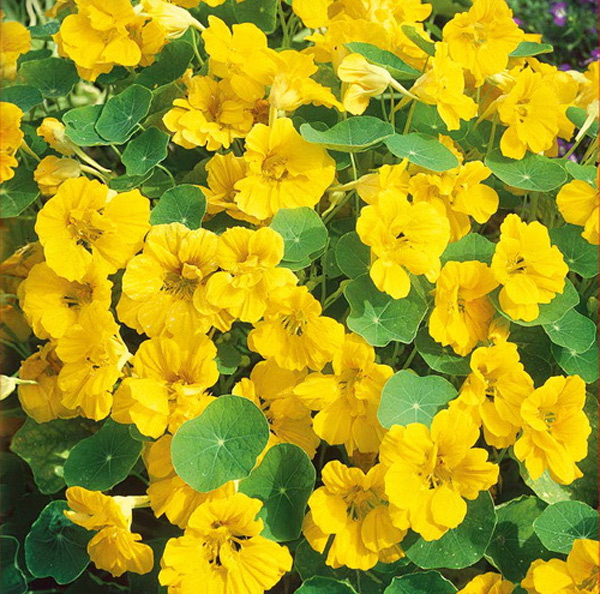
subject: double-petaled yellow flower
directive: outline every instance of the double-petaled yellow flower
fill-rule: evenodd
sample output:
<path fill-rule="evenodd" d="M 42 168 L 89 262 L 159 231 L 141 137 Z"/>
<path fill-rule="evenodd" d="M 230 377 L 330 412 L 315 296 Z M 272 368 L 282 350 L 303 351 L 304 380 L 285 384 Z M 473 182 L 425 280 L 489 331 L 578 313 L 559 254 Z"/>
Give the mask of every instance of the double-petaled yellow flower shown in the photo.
<path fill-rule="evenodd" d="M 50 155 L 43 158 L 37 166 L 34 172 L 33 176 L 43 196 L 53 196 L 58 190 L 61 184 L 66 180 L 78 178 L 81 174 L 81 166 L 79 162 L 73 159 L 65 158 L 60 158 L 53 155 Z"/>
<path fill-rule="evenodd" d="M 22 23 L 14 21 L 4 21 L 4 12 L 0 10 L 0 52 L 0 80 L 4 79 L 15 80 L 17 73 L 17 61 L 20 56 L 28 52 L 31 46 L 31 35 L 29 31 Z"/>

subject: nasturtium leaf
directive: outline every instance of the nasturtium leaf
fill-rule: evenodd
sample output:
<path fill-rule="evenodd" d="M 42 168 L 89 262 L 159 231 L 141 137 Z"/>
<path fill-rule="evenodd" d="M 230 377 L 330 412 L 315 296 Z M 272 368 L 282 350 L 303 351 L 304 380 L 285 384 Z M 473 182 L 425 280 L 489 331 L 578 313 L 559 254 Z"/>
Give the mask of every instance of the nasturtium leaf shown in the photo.
<path fill-rule="evenodd" d="M 533 529 L 543 545 L 550 551 L 567 554 L 569 553 L 575 539 L 597 539 L 599 527 L 598 520 L 598 512 L 588 505 L 580 501 L 560 501 L 547 507 L 533 523 Z"/>
<path fill-rule="evenodd" d="M 216 489 L 229 481 L 247 477 L 254 467 L 257 458 L 267 444 L 269 433 L 268 423 L 264 415 L 256 405 L 249 400 L 241 397 L 224 395 L 209 404 L 201 415 L 183 424 L 174 436 L 171 445 L 172 462 L 176 472 L 186 483 L 199 492 L 206 492 Z"/>
<path fill-rule="evenodd" d="M 339 240 L 335 248 L 335 258 L 338 266 L 342 273 L 350 278 L 357 278 L 363 275 L 368 274 L 370 265 L 370 251 L 369 247 L 363 244 L 355 230 L 343 235 Z"/>
<path fill-rule="evenodd" d="M 549 233 L 553 244 L 556 244 L 559 249 L 564 255 L 565 261 L 571 270 L 585 278 L 593 278 L 598 275 L 599 263 L 598 248 L 588 242 L 581 236 L 582 228 L 572 225 L 566 225 L 562 227 L 550 229 Z"/>
<path fill-rule="evenodd" d="M 265 527 L 262 535 L 277 541 L 290 541 L 299 537 L 308 499 L 314 488 L 316 476 L 315 469 L 306 453 L 299 446 L 289 443 L 281 443 L 269 449 L 259 466 L 253 470 L 247 478 L 240 482 L 239 491 L 264 502 L 258 517 L 263 519 Z"/>
<path fill-rule="evenodd" d="M 371 345 L 381 347 L 385 346 L 392 341 L 396 341 L 408 344 L 413 341 L 427 308 L 426 302 L 413 285 L 407 297 L 396 301 L 390 296 L 377 290 L 368 275 L 364 275 L 349 282 L 345 289 L 344 294 L 350 306 L 350 312 L 346 322 L 349 329 L 362 336 Z"/>
<path fill-rule="evenodd" d="M 96 83 L 100 85 L 105 85 L 114 84 L 130 76 L 132 76 L 130 70 L 124 67 L 119 65 L 114 65 L 110 72 L 100 74 L 96 79 Z"/>
<path fill-rule="evenodd" d="M 401 28 L 403 33 L 416 45 L 430 56 L 435 56 L 435 45 L 433 42 L 426 39 L 421 35 L 413 25 L 402 25 Z"/>
<path fill-rule="evenodd" d="M 141 454 L 142 444 L 131 437 L 128 425 L 119 424 L 111 420 L 107 420 L 100 430 L 94 435 L 79 442 L 71 451 L 64 465 L 64 476 L 67 486 L 80 486 L 89 490 L 100 491 L 107 490 L 125 480 Z"/>
<path fill-rule="evenodd" d="M 230 375 L 234 373 L 240 365 L 242 360 L 242 356 L 239 350 L 237 350 L 230 342 L 222 342 L 217 344 L 217 353 L 216 362 L 219 373 L 226 375 Z"/>
<path fill-rule="evenodd" d="M 567 181 L 567 173 L 561 164 L 555 160 L 544 156 L 527 153 L 521 160 L 514 160 L 503 156 L 499 151 L 495 151 L 485 159 L 485 164 L 501 181 L 510 186 L 528 191 L 547 192 L 560 186 Z"/>
<path fill-rule="evenodd" d="M 163 131 L 155 127 L 151 127 L 138 136 L 132 139 L 127 145 L 122 155 L 122 161 L 125 166 L 127 175 L 144 176 L 156 165 L 162 161 L 167 157 L 167 147 L 169 140 L 169 136 Z"/>
<path fill-rule="evenodd" d="M 20 543 L 15 537 L 7 535 L 0 535 L 0 591 L 4 594 L 24 594 L 29 591 L 25 574 L 19 566 L 17 559 Z"/>
<path fill-rule="evenodd" d="M 127 141 L 135 130 L 137 125 L 148 113 L 153 93 L 148 89 L 138 84 L 133 84 L 117 95 L 110 98 L 104 105 L 95 126 L 97 133 L 108 142 L 114 144 L 121 144 Z"/>
<path fill-rule="evenodd" d="M 103 105 L 90 105 L 70 110 L 63 115 L 63 122 L 66 127 L 65 133 L 70 140 L 79 146 L 83 146 L 87 147 L 91 146 L 106 145 L 107 141 L 98 134 L 95 127 L 103 108 Z"/>
<path fill-rule="evenodd" d="M 450 375 L 464 376 L 470 374 L 469 356 L 458 356 L 450 346 L 443 346 L 432 338 L 428 329 L 424 327 L 418 331 L 415 341 L 415 346 L 418 352 L 430 368 L 436 371 Z"/>
<path fill-rule="evenodd" d="M 574 179 L 585 181 L 591 185 L 596 185 L 597 168 L 591 165 L 582 165 L 569 160 L 566 160 L 564 164 L 567 171 Z"/>
<path fill-rule="evenodd" d="M 588 114 L 586 110 L 580 107 L 572 106 L 567 108 L 566 114 L 569 120 L 579 129 L 582 129 L 588 118 Z M 588 137 L 594 138 L 598 135 L 598 120 L 596 119 L 591 121 L 591 122 L 585 133 Z"/>
<path fill-rule="evenodd" d="M 536 497 L 522 496 L 495 507 L 498 519 L 497 524 L 485 554 L 486 559 L 496 567 L 507 580 L 517 583 L 523 579 L 531 563 L 537 559 L 548 560 L 552 556 L 539 540 L 533 529 L 533 523 L 548 505 Z"/>
<path fill-rule="evenodd" d="M 136 84 L 152 89 L 168 84 L 180 78 L 184 73 L 193 55 L 193 48 L 191 44 L 184 40 L 171 40 L 156 57 L 156 61 L 151 65 L 143 69 L 135 80 Z"/>
<path fill-rule="evenodd" d="M 437 571 L 427 571 L 409 574 L 394 578 L 391 583 L 384 592 L 384 594 L 452 594 L 457 592 L 457 588 Z"/>
<path fill-rule="evenodd" d="M 590 349 L 582 353 L 577 353 L 574 349 L 570 348 L 561 347 L 555 344 L 552 345 L 552 353 L 556 361 L 563 371 L 570 375 L 578 374 L 586 383 L 593 383 L 599 378 L 598 359 L 598 345 L 596 340 Z"/>
<path fill-rule="evenodd" d="M 412 128 L 416 131 L 434 137 L 441 133 L 448 133 L 447 127 L 439 115 L 435 105 L 429 105 L 418 101 L 414 106 L 412 124 Z"/>
<path fill-rule="evenodd" d="M 589 350 L 592 346 L 596 337 L 596 324 L 589 318 L 581 314 L 576 309 L 570 309 L 563 317 L 556 321 L 542 326 L 542 327 L 553 343 L 579 353 L 583 353 Z"/>
<path fill-rule="evenodd" d="M 16 169 L 14 176 L 0 185 L 0 218 L 10 218 L 18 216 L 29 206 L 34 202 L 39 194 L 39 189 L 33 178 L 33 172 L 27 169 L 23 165 Z"/>
<path fill-rule="evenodd" d="M 0 452 L 0 515 L 6 516 L 15 509 L 16 506 L 25 494 L 26 480 L 23 461 L 19 457 L 12 453 L 8 452 Z"/>
<path fill-rule="evenodd" d="M 313 209 L 306 207 L 289 209 L 280 209 L 273 218 L 270 227 L 281 235 L 284 241 L 284 261 L 299 262 L 308 259 L 310 264 L 310 255 L 325 248 L 328 238 L 328 231 L 319 215 Z"/>
<path fill-rule="evenodd" d="M 516 325 L 510 327 L 510 341 L 517 344 L 521 362 L 522 362 L 526 370 L 533 379 L 536 386 L 542 385 L 552 374 L 552 370 L 553 358 L 551 352 L 551 342 L 541 326 L 527 327 Z"/>
<path fill-rule="evenodd" d="M 17 432 L 12 439 L 10 449 L 31 466 L 36 485 L 41 492 L 45 494 L 55 493 L 64 487 L 63 468 L 70 451 L 78 442 L 90 436 L 95 424 L 85 419 L 77 418 L 67 420 L 59 419 L 39 424 L 28 417 L 24 424 Z"/>
<path fill-rule="evenodd" d="M 356 152 L 363 151 L 393 135 L 395 131 L 390 124 L 372 116 L 354 116 L 340 122 L 331 128 L 324 130 L 318 130 L 307 123 L 300 125 L 300 133 L 306 141 L 322 145 L 326 148 L 346 152 Z"/>
<path fill-rule="evenodd" d="M 415 534 L 411 534 L 402 544 L 408 559 L 423 569 L 447 568 L 452 569 L 461 569 L 472 565 L 481 559 L 491 539 L 497 520 L 493 502 L 489 492 L 483 490 L 475 500 L 467 502 L 467 514 L 464 520 L 457 528 L 450 530 L 437 541 L 427 541 Z"/>
<path fill-rule="evenodd" d="M 54 57 L 50 57 L 40 60 L 29 60 L 21 65 L 19 72 L 25 83 L 38 89 L 44 97 L 51 98 L 65 97 L 70 93 L 73 87 L 79 80 L 79 76 L 76 68 L 73 62 L 69 60 Z"/>
<path fill-rule="evenodd" d="M 499 296 L 500 287 L 490 294 L 490 298 L 498 312 L 515 324 L 528 327 L 532 326 L 549 324 L 558 320 L 579 303 L 580 297 L 577 291 L 569 279 L 565 279 L 565 286 L 563 292 L 555 296 L 549 304 L 539 304 L 539 315 L 535 320 L 528 322 L 521 320 L 516 320 L 512 318 L 502 310 L 499 301 Z"/>
<path fill-rule="evenodd" d="M 495 249 L 495 244 L 483 236 L 473 232 L 460 239 L 449 244 L 441 257 L 442 265 L 449 261 L 456 261 L 460 262 L 477 260 L 490 265 Z"/>
<path fill-rule="evenodd" d="M 148 171 L 145 175 L 123 175 L 110 179 L 108 184 L 110 188 L 118 192 L 123 192 L 139 188 L 150 176 L 152 174 Z"/>
<path fill-rule="evenodd" d="M 29 26 L 28 29 L 33 39 L 34 38 L 47 38 L 55 34 L 59 31 L 60 27 L 60 22 L 56 20 L 52 20 L 47 22 L 44 24 Z"/>
<path fill-rule="evenodd" d="M 326 577 L 319 576 L 315 576 L 303 582 L 301 586 L 296 591 L 295 589 L 296 594 L 356 594 L 356 591 L 350 584 Z"/>
<path fill-rule="evenodd" d="M 410 162 L 430 170 L 440 172 L 458 167 L 459 163 L 457 157 L 446 147 L 435 138 L 416 132 L 406 134 L 395 134 L 384 141 L 387 147 L 392 154 L 402 159 L 406 158 Z"/>
<path fill-rule="evenodd" d="M 524 41 L 519 43 L 516 49 L 508 55 L 513 58 L 519 58 L 536 56 L 542 54 L 551 53 L 554 49 L 552 45 L 548 43 L 540 43 L 528 41 Z"/>
<path fill-rule="evenodd" d="M 52 577 L 59 584 L 66 584 L 72 582 L 83 572 L 90 562 L 86 548 L 89 541 L 94 535 L 94 531 L 89 531 L 75 524 L 64 515 L 64 511 L 70 508 L 65 500 L 57 500 L 50 503 L 44 508 L 35 522 L 25 540 L 25 555 L 27 567 L 33 576 L 39 578 Z"/>
<path fill-rule="evenodd" d="M 191 229 L 197 229 L 201 226 L 202 220 L 206 211 L 206 201 L 202 190 L 197 186 L 185 184 L 173 187 L 164 192 L 156 205 L 151 212 L 150 221 L 152 225 L 166 224 L 176 222 L 180 223 Z"/>
<path fill-rule="evenodd" d="M 369 43 L 359 42 L 351 42 L 345 44 L 346 48 L 352 52 L 360 54 L 364 57 L 371 63 L 384 68 L 396 79 L 403 80 L 415 79 L 421 75 L 421 72 L 409 65 L 392 52 L 382 49 Z"/>
<path fill-rule="evenodd" d="M 567 486 L 556 483 L 551 477 L 546 469 L 538 479 L 532 479 L 523 463 L 519 463 L 519 472 L 525 484 L 544 502 L 551 504 L 561 501 L 566 501 L 570 499 L 572 495 Z"/>
<path fill-rule="evenodd" d="M 435 414 L 447 405 L 449 401 L 457 397 L 458 393 L 452 384 L 441 376 L 432 375 L 421 377 L 409 370 L 401 370 L 388 379 L 383 388 L 377 415 L 379 421 L 385 428 L 389 428 L 393 425 L 407 425 L 411 423 L 419 423 L 429 426 Z"/>
<path fill-rule="evenodd" d="M 266 33 L 271 33 L 275 30 L 277 23 L 277 10 L 278 0 L 244 0 L 242 3 L 235 0 L 225 0 L 227 1 L 219 6 L 209 6 L 205 3 L 201 3 L 198 11 L 202 21 L 206 23 L 208 15 L 214 15 L 220 18 L 229 26 L 242 23 L 249 22 L 254 24 L 259 28 Z"/>
<path fill-rule="evenodd" d="M 19 107 L 23 112 L 27 112 L 32 108 L 42 103 L 43 98 L 40 92 L 36 87 L 28 85 L 15 85 L 0 89 L 0 101 L 13 103 Z"/>

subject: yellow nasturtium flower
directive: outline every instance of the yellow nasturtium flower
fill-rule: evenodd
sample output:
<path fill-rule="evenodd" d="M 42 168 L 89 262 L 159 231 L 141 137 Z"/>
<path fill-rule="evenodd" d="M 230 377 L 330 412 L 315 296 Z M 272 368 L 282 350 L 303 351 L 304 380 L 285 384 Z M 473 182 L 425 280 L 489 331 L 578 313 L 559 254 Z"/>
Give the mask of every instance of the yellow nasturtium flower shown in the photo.
<path fill-rule="evenodd" d="M 208 500 L 225 498 L 233 495 L 235 491 L 233 482 L 229 482 L 215 490 L 207 493 L 201 493 L 195 490 L 182 480 L 176 473 L 172 465 L 170 452 L 172 436 L 167 434 L 153 442 L 146 442 L 146 446 L 143 452 L 143 460 L 149 476 L 149 484 L 147 492 L 152 510 L 158 519 L 164 514 L 170 522 L 181 528 L 185 528 L 191 515 L 199 505 Z"/>
<path fill-rule="evenodd" d="M 429 70 L 417 80 L 411 90 L 418 97 L 427 104 L 435 105 L 440 116 L 449 130 L 459 130 L 461 120 L 469 121 L 477 115 L 478 105 L 472 98 L 464 94 L 465 81 L 462 67 L 450 57 L 447 43 L 437 42 L 435 54 L 431 60 Z"/>
<path fill-rule="evenodd" d="M 489 572 L 477 576 L 469 581 L 463 588 L 459 590 L 457 594 L 511 594 L 516 586 L 512 583 L 503 579 L 502 575 L 493 572 Z"/>
<path fill-rule="evenodd" d="M 84 178 L 77 178 L 63 182 L 55 195 L 47 201 L 38 214 L 35 229 L 43 247 L 47 264 L 59 275 L 73 281 L 82 281 L 88 271 L 94 264 L 106 267 L 108 273 L 113 273 L 124 266 L 142 246 L 144 236 L 150 227 L 149 220 L 150 202 L 137 189 L 119 194 L 97 181 Z"/>
<path fill-rule="evenodd" d="M 51 117 L 45 117 L 40 125 L 36 130 L 36 133 L 43 138 L 45 142 L 49 144 L 51 148 L 65 156 L 72 156 L 74 153 L 75 145 L 70 141 L 66 135 L 66 127 L 58 119 Z"/>
<path fill-rule="evenodd" d="M 21 129 L 21 120 L 23 116 L 22 110 L 17 106 L 12 103 L 0 101 L 0 184 L 14 177 L 14 169 L 18 166 L 18 162 L 15 156 L 24 139 L 24 135 Z"/>
<path fill-rule="evenodd" d="M 513 19 L 513 14 L 505 0 L 474 0 L 472 7 L 466 12 L 459 13 L 443 27 L 443 41 L 448 44 L 450 57 L 473 74 L 477 86 L 481 86 L 487 77 L 502 71 L 507 67 L 510 53 L 515 50 L 525 36 Z"/>
<path fill-rule="evenodd" d="M 198 416 L 214 398 L 207 394 L 207 389 L 216 383 L 219 376 L 215 359 L 217 352 L 215 346 L 207 336 L 194 331 L 194 327 L 191 323 L 172 338 L 162 336 L 143 341 L 131 361 L 133 368 L 132 377 L 125 378 L 115 393 L 112 417 L 119 423 L 134 424 L 142 434 L 155 438 L 159 437 L 167 430 L 173 434 L 183 422 Z"/>
<path fill-rule="evenodd" d="M 117 311 L 120 320 L 140 333 L 144 333 L 151 337 L 165 333 L 172 335 L 190 328 L 206 332 L 214 325 L 224 331 L 230 327 L 232 319 L 228 314 L 208 304 L 205 298 L 205 288 L 208 277 L 216 270 L 217 235 L 205 229 L 191 230 L 178 222 L 153 226 L 147 236 L 142 253 L 130 261 L 123 276 L 123 288 Z"/>
<path fill-rule="evenodd" d="M 0 52 L 0 80 L 4 79 L 15 80 L 17 73 L 17 61 L 20 56 L 28 52 L 31 47 L 31 35 L 29 31 L 22 23 L 14 21 L 4 21 L 4 12 L 0 10 Z"/>
<path fill-rule="evenodd" d="M 172 39 L 176 39 L 182 36 L 191 27 L 201 32 L 205 28 L 193 17 L 189 11 L 170 2 L 165 0 L 142 0 L 141 5 L 143 9 L 141 15 L 148 16 L 165 30 L 167 38 Z"/>
<path fill-rule="evenodd" d="M 248 347 L 265 358 L 273 358 L 280 367 L 290 370 L 303 370 L 307 367 L 318 372 L 332 360 L 335 354 L 342 346 L 344 339 L 344 326 L 330 317 L 321 316 L 322 309 L 320 304 L 309 292 L 307 286 L 293 286 L 287 285 L 273 292 L 262 321 L 257 322 L 248 336 Z"/>
<path fill-rule="evenodd" d="M 69 409 L 80 408 L 83 416 L 96 420 L 101 420 L 109 414 L 113 401 L 112 389 L 115 383 L 122 375 L 122 369 L 130 355 L 125 344 L 119 334 L 119 327 L 110 312 L 106 310 L 100 302 L 95 301 L 80 312 L 78 322 L 67 330 L 57 343 L 56 350 L 57 355 L 64 364 L 58 376 L 58 386 L 63 392 L 62 404 Z"/>
<path fill-rule="evenodd" d="M 491 268 L 497 280 L 503 287 L 499 295 L 500 306 L 511 318 L 531 321 L 539 317 L 539 304 L 549 304 L 556 295 L 564 291 L 565 279 L 568 269 L 562 254 L 557 247 L 551 245 L 547 228 L 539 222 L 525 223 L 515 214 L 508 214 L 500 227 L 501 234 L 492 261 Z"/>
<path fill-rule="evenodd" d="M 151 571 L 154 563 L 154 556 L 151 547 L 140 542 L 142 536 L 131 532 L 132 510 L 136 507 L 146 506 L 148 500 L 146 496 L 109 497 L 97 491 L 90 491 L 81 487 L 71 487 L 66 490 L 67 501 L 70 509 L 63 512 L 72 522 L 88 530 L 93 530 L 97 532 L 88 543 L 87 550 L 96 567 L 107 571 L 117 578 L 127 571 L 140 574 L 145 574 Z"/>
<path fill-rule="evenodd" d="M 533 382 L 520 361 L 517 345 L 500 339 L 497 344 L 487 347 L 480 347 L 472 353 L 470 361 L 471 372 L 462 385 L 458 398 L 451 402 L 450 407 L 455 406 L 464 411 L 476 422 L 482 425 L 485 440 L 488 444 L 500 449 L 514 444 L 523 423 L 521 417 L 521 404 L 534 390 Z"/>
<path fill-rule="evenodd" d="M 401 530 L 393 525 L 389 513 L 388 501 L 384 489 L 384 479 L 386 468 L 380 464 L 373 467 L 366 473 L 358 468 L 348 467 L 336 460 L 327 464 L 322 471 L 323 486 L 315 490 L 310 497 L 308 503 L 310 511 L 305 519 L 303 530 L 308 541 L 316 551 L 323 552 L 330 536 L 334 536 L 325 562 L 334 569 L 344 566 L 365 571 L 375 566 L 377 562 L 392 563 L 405 555 L 399 545 L 407 530 Z"/>
<path fill-rule="evenodd" d="M 393 372 L 390 366 L 375 363 L 375 351 L 367 342 L 358 335 L 351 334 L 346 336 L 342 349 L 334 355 L 332 366 L 334 374 L 312 373 L 293 391 L 308 408 L 319 411 L 313 420 L 315 433 L 331 445 L 343 444 L 351 457 L 356 451 L 363 453 L 376 453 L 385 431 L 377 419 L 377 414 L 382 388 Z"/>
<path fill-rule="evenodd" d="M 244 322 L 255 323 L 262 317 L 266 309 L 269 294 L 275 289 L 287 285 L 295 285 L 298 279 L 291 270 L 277 266 L 283 257 L 284 245 L 281 235 L 266 226 L 256 231 L 241 227 L 233 227 L 226 230 L 219 238 L 217 243 L 216 262 L 220 269 L 211 276 L 206 285 L 206 298 L 208 302 L 227 311 L 231 316 Z"/>
<path fill-rule="evenodd" d="M 34 172 L 33 176 L 43 196 L 54 196 L 62 183 L 67 180 L 78 178 L 81 174 L 81 166 L 79 162 L 73 159 L 65 158 L 60 158 L 53 155 L 50 155 L 43 158 L 37 166 Z"/>
<path fill-rule="evenodd" d="M 405 199 L 391 195 L 380 197 L 377 203 L 363 208 L 357 221 L 356 230 L 362 242 L 371 247 L 373 261 L 370 271 L 370 276 L 377 288 L 397 299 L 405 298 L 410 291 L 411 284 L 408 272 L 417 275 L 425 274 L 430 281 L 436 279 L 441 266 L 439 258 L 446 247 L 450 236 L 450 226 L 448 221 L 433 205 L 426 203 L 410 203 Z"/>
<path fill-rule="evenodd" d="M 407 160 L 403 160 L 401 163 L 393 165 L 385 164 L 378 168 L 376 172 L 363 175 L 359 180 L 356 190 L 362 200 L 371 205 L 377 203 L 380 198 L 385 195 L 392 195 L 396 198 L 402 198 L 407 199 L 409 194 L 409 182 L 411 177 L 407 169 L 408 164 Z"/>
<path fill-rule="evenodd" d="M 544 385 L 533 391 L 521 404 L 521 412 L 523 431 L 514 448 L 515 456 L 524 463 L 531 477 L 536 480 L 547 468 L 553 480 L 561 484 L 569 484 L 583 475 L 575 463 L 585 458 L 588 452 L 588 437 L 591 431 L 589 420 L 583 410 L 586 396 L 585 383 L 577 374 L 573 376 L 557 376 L 549 378 Z"/>
<path fill-rule="evenodd" d="M 242 493 L 237 493 L 227 498 L 206 501 L 197 508 L 190 517 L 183 536 L 168 540 L 162 557 L 159 578 L 161 584 L 168 587 L 169 594 L 203 592 L 210 583 L 211 591 L 220 594 L 261 594 L 273 587 L 292 566 L 292 558 L 287 548 L 259 535 L 263 528 L 263 519 L 255 519 L 262 506 L 259 500 L 250 498 Z"/>
<path fill-rule="evenodd" d="M 328 11 L 329 7 L 333 5 L 335 0 L 295 0 L 292 4 L 292 10 L 302 21 L 306 27 L 315 29 L 327 26 L 329 20 Z"/>
<path fill-rule="evenodd" d="M 253 126 L 252 104 L 240 99 L 233 91 L 227 80 L 217 81 L 207 76 L 194 76 L 186 80 L 187 92 L 186 97 L 173 100 L 173 108 L 164 115 L 163 122 L 168 130 L 174 132 L 173 141 L 186 149 L 204 145 L 210 151 L 214 151 L 222 147 L 229 148 L 234 139 L 245 137 Z"/>
<path fill-rule="evenodd" d="M 243 156 L 247 164 L 247 176 L 234 184 L 238 193 L 235 199 L 240 209 L 247 214 L 261 220 L 270 219 L 280 208 L 314 207 L 335 177 L 335 163 L 323 147 L 306 142 L 295 129 L 290 118 L 277 118 L 272 126 L 256 124 L 246 138 L 246 150 Z"/>
<path fill-rule="evenodd" d="M 59 276 L 45 262 L 35 265 L 19 288 L 19 293 L 22 309 L 35 334 L 40 338 L 59 338 L 79 320 L 80 313 L 93 302 L 99 302 L 105 311 L 109 309 L 111 301 L 112 284 L 107 278 L 106 270 L 97 265 L 92 265 L 80 281 L 71 281 Z"/>
<path fill-rule="evenodd" d="M 450 345 L 456 353 L 462 356 L 468 355 L 478 342 L 486 339 L 489 325 L 495 313 L 495 309 L 487 296 L 498 284 L 488 266 L 484 263 L 476 261 L 458 262 L 450 261 L 444 265 L 437 280 L 435 292 L 435 305 L 429 320 L 429 331 L 434 340 L 445 346 Z"/>
<path fill-rule="evenodd" d="M 348 85 L 343 95 L 343 107 L 352 114 L 362 114 L 367 108 L 371 98 L 382 94 L 388 87 L 392 79 L 391 75 L 386 69 L 368 62 L 364 56 L 354 53 L 345 57 L 337 68 L 337 73 L 340 80 Z"/>
<path fill-rule="evenodd" d="M 479 428 L 465 412 L 445 409 L 436 414 L 430 428 L 420 423 L 413 423 L 406 426 L 394 425 L 384 437 L 380 450 L 380 461 L 388 467 L 385 479 L 385 489 L 391 505 L 407 513 L 411 529 L 428 541 L 440 539 L 449 529 L 455 528 L 464 520 L 467 510 L 465 499 L 475 500 L 481 491 L 486 490 L 497 483 L 499 470 L 497 465 L 487 461 L 488 454 L 486 450 L 472 447 L 479 437 Z"/>
<path fill-rule="evenodd" d="M 272 358 L 255 365 L 251 372 L 250 377 L 241 379 L 232 389 L 232 394 L 250 399 L 261 409 L 269 421 L 270 433 L 269 441 L 262 455 L 271 447 L 280 443 L 293 443 L 303 449 L 312 460 L 320 443 L 319 437 L 315 434 L 310 410 L 295 393 L 295 388 L 306 376 L 306 371 L 293 371 L 280 368 Z"/>
<path fill-rule="evenodd" d="M 547 561 L 540 559 L 534 561 L 530 566 L 526 576 L 520 584 L 526 590 L 528 594 L 598 594 L 600 581 L 600 544 L 597 540 L 587 539 L 575 539 L 566 560 L 554 559 Z"/>
<path fill-rule="evenodd" d="M 584 227 L 581 235 L 590 243 L 596 245 L 600 244 L 600 195 L 597 188 L 586 182 L 581 180 L 573 180 L 562 187 L 558 193 L 556 200 L 558 208 L 566 222 Z"/>

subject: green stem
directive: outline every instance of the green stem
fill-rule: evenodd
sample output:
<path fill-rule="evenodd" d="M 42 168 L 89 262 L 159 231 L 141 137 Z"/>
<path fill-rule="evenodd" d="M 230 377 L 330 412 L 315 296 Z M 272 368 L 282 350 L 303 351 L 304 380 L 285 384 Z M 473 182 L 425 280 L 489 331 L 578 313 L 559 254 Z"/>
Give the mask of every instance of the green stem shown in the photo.
<path fill-rule="evenodd" d="M 403 132 L 403 134 L 407 134 L 409 132 L 412 122 L 414 112 L 416 104 L 416 101 L 413 101 L 410 106 L 408 114 L 407 119 Z"/>

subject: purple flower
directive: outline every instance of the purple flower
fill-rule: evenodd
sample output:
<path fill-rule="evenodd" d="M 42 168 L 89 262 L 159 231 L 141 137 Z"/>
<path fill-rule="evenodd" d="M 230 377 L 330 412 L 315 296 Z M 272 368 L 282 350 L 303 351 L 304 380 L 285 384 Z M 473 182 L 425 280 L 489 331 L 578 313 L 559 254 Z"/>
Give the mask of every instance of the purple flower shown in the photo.
<path fill-rule="evenodd" d="M 521 19 L 517 17 L 513 17 L 513 21 L 520 27 L 521 27 L 524 25 L 524 21 Z"/>
<path fill-rule="evenodd" d="M 554 23 L 561 27 L 565 25 L 567 20 L 568 13 L 567 12 L 567 2 L 555 2 L 551 7 L 550 11 L 553 16 Z"/>

